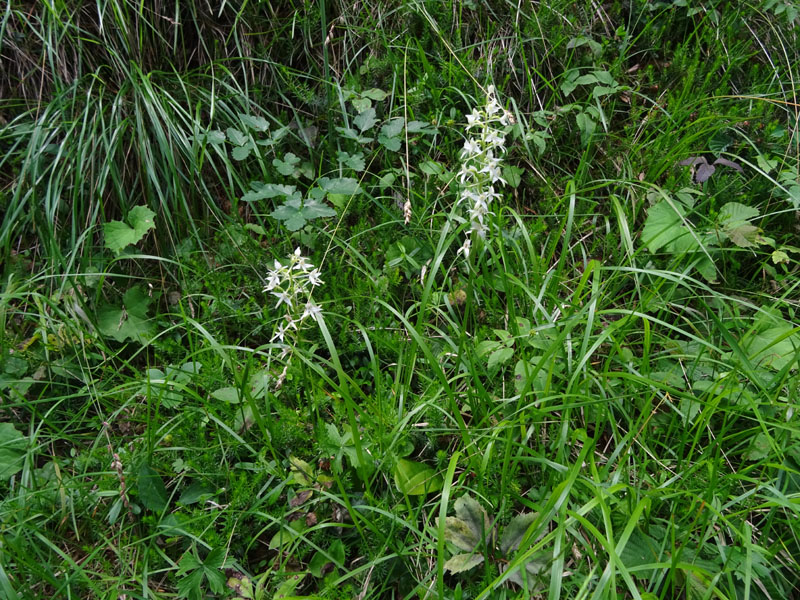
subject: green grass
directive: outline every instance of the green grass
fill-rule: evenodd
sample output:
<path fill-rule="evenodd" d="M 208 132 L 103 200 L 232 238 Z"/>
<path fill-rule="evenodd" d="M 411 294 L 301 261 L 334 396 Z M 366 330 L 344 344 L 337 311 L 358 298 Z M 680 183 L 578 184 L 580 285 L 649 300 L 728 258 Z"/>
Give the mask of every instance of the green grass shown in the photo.
<path fill-rule="evenodd" d="M 227 2 L 212 10 L 201 3 L 7 3 L 0 22 L 0 598 L 382 598 L 501 599 L 507 598 L 782 599 L 800 594 L 799 247 L 800 171 L 798 5 L 793 1 L 591 2 Z M 489 84 L 515 121 L 506 128 L 502 197 L 491 204 L 486 240 L 459 254 L 470 229 L 458 179 L 470 111 L 484 106 Z M 284 306 L 266 289 L 270 272 L 297 249 L 322 273 L 312 298 L 323 312 L 278 336 L 306 305 Z M 734 161 L 701 182 L 680 162 L 694 156 Z"/>

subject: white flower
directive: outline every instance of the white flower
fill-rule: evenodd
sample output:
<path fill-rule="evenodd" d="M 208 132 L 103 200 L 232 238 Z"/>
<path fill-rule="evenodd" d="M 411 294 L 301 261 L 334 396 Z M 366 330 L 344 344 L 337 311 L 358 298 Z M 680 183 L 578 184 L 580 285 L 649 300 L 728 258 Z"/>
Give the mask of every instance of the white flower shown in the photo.
<path fill-rule="evenodd" d="M 309 316 L 313 319 L 318 322 L 320 318 L 322 310 L 320 306 L 313 302 L 314 301 L 309 300 L 306 304 L 305 309 L 300 319 L 304 319 Z"/>
<path fill-rule="evenodd" d="M 293 308 L 292 299 L 288 292 L 282 290 L 279 292 L 272 292 L 272 294 L 278 298 L 278 303 L 276 304 L 276 308 L 280 307 L 281 304 L 285 304 L 291 309 Z"/>
<path fill-rule="evenodd" d="M 481 148 L 477 141 L 472 139 L 467 139 L 464 144 L 462 153 L 462 157 L 467 157 L 481 154 Z"/>
<path fill-rule="evenodd" d="M 502 170 L 500 167 L 499 160 L 494 160 L 494 161 L 487 163 L 484 167 L 480 172 L 487 174 L 491 180 L 492 185 L 498 181 L 504 184 L 506 183 L 502 176 Z"/>
<path fill-rule="evenodd" d="M 311 272 L 308 273 L 308 282 L 313 286 L 317 286 L 324 283 L 320 278 L 321 274 L 318 269 L 314 268 Z"/>
<path fill-rule="evenodd" d="M 477 109 L 473 109 L 472 113 L 466 116 L 467 122 L 467 131 L 476 126 L 480 124 L 481 116 Z"/>
<path fill-rule="evenodd" d="M 268 274 L 267 284 L 263 291 L 271 291 L 277 287 L 281 284 L 281 278 L 280 274 L 276 271 L 270 271 Z"/>
<path fill-rule="evenodd" d="M 288 330 L 288 325 L 280 324 L 276 332 L 273 336 L 270 341 L 271 342 L 276 341 L 274 340 L 279 339 L 282 344 L 286 334 Z"/>

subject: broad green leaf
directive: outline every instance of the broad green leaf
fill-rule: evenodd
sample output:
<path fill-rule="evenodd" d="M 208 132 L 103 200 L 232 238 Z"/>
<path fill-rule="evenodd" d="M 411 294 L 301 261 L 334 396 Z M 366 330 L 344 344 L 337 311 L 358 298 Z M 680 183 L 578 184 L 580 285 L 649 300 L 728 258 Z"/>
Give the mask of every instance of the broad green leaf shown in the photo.
<path fill-rule="evenodd" d="M 620 554 L 620 559 L 622 563 L 627 569 L 631 569 L 659 562 L 661 554 L 660 545 L 653 537 L 644 533 L 637 527 L 633 531 L 626 545 Z"/>
<path fill-rule="evenodd" d="M 430 160 L 420 163 L 419 168 L 422 172 L 428 175 L 435 176 L 439 175 L 444 172 L 444 168 L 439 162 Z"/>
<path fill-rule="evenodd" d="M 500 347 L 501 343 L 497 341 L 491 340 L 487 340 L 478 344 L 476 351 L 478 356 L 482 357 L 486 355 Z"/>
<path fill-rule="evenodd" d="M 0 423 L 0 481 L 5 481 L 22 469 L 23 463 L 23 457 L 25 453 L 26 440 L 21 432 L 17 431 L 15 427 L 10 423 Z"/>
<path fill-rule="evenodd" d="M 206 138 L 210 144 L 218 145 L 224 143 L 226 138 L 225 133 L 219 130 L 212 130 L 208 132 Z"/>
<path fill-rule="evenodd" d="M 388 137 L 383 134 L 379 134 L 377 139 L 380 144 L 384 146 L 388 150 L 394 152 L 399 151 L 401 147 L 401 139 L 398 137 Z"/>
<path fill-rule="evenodd" d="M 524 172 L 524 169 L 511 165 L 507 165 L 503 167 L 503 178 L 510 187 L 516 188 L 520 185 L 522 176 Z"/>
<path fill-rule="evenodd" d="M 523 588 L 527 588 L 529 593 L 535 593 L 543 590 L 545 585 L 544 580 L 553 552 L 543 551 L 535 554 L 524 564 L 525 578 L 523 580 L 523 570 L 518 568 L 508 577 L 508 581 L 512 582 Z M 503 565 L 502 571 L 506 570 L 505 565 Z"/>
<path fill-rule="evenodd" d="M 481 554 L 458 554 L 450 558 L 443 566 L 444 570 L 454 574 L 467 571 L 481 564 L 484 560 L 484 556 Z"/>
<path fill-rule="evenodd" d="M 761 432 L 752 438 L 749 449 L 744 454 L 744 459 L 752 461 L 759 461 L 769 456 L 771 449 L 769 439 L 765 433 Z"/>
<path fill-rule="evenodd" d="M 294 482 L 304 486 L 309 486 L 314 478 L 314 471 L 310 464 L 297 457 L 293 456 L 289 458 L 291 475 Z"/>
<path fill-rule="evenodd" d="M 254 148 L 250 143 L 246 145 L 238 146 L 234 148 L 231 154 L 232 158 L 237 161 L 241 161 L 247 159 Z"/>
<path fill-rule="evenodd" d="M 304 203 L 298 199 L 292 198 L 274 211 L 270 212 L 271 217 L 283 222 L 286 227 L 291 231 L 297 231 L 306 225 L 307 221 L 322 217 L 331 217 L 336 215 L 336 211 L 329 207 L 312 198 L 308 198 Z"/>
<path fill-rule="evenodd" d="M 396 117 L 387 121 L 381 128 L 381 133 L 387 138 L 394 138 L 400 135 L 403 129 L 404 125 L 404 119 L 401 117 Z"/>
<path fill-rule="evenodd" d="M 366 165 L 363 152 L 356 153 L 351 155 L 346 152 L 340 151 L 338 153 L 338 159 L 340 163 L 358 172 L 364 171 Z"/>
<path fill-rule="evenodd" d="M 794 331 L 793 327 L 787 323 L 753 333 L 742 341 L 742 347 L 749 356 L 750 360 L 755 364 L 778 371 L 788 365 L 797 361 L 797 354 L 800 349 L 800 334 Z"/>
<path fill-rule="evenodd" d="M 395 467 L 395 483 L 398 491 L 407 495 L 422 495 L 427 494 L 441 490 L 443 485 L 443 478 L 430 467 L 424 464 L 406 459 L 399 459 Z"/>
<path fill-rule="evenodd" d="M 500 348 L 491 353 L 488 360 L 487 368 L 490 372 L 497 367 L 502 365 L 509 361 L 513 357 L 514 349 L 507 347 Z"/>
<path fill-rule="evenodd" d="M 361 113 L 371 108 L 371 102 L 369 98 L 356 97 L 351 99 L 351 103 L 356 112 Z"/>
<path fill-rule="evenodd" d="M 362 133 L 372 128 L 376 123 L 376 114 L 375 109 L 370 107 L 362 111 L 354 118 L 353 123 Z"/>
<path fill-rule="evenodd" d="M 674 209 L 670 202 L 660 201 L 649 209 L 642 233 L 641 240 L 651 253 L 655 253 L 662 248 L 668 246 L 680 235 L 684 232 L 682 216 L 686 213 L 680 204 L 674 203 Z"/>
<path fill-rule="evenodd" d="M 360 187 L 358 181 L 353 178 L 344 178 L 346 177 L 332 179 L 325 177 L 321 177 L 318 182 L 321 189 L 330 194 L 336 194 L 351 195 L 359 193 L 363 191 Z"/>
<path fill-rule="evenodd" d="M 139 498 L 144 506 L 148 509 L 155 512 L 161 512 L 167 507 L 168 501 L 168 495 L 162 479 L 158 473 L 147 463 L 142 463 L 138 472 L 137 483 L 137 487 Z"/>
<path fill-rule="evenodd" d="M 253 189 L 245 194 L 242 198 L 242 201 L 251 202 L 263 199 L 268 199 L 276 197 L 282 197 L 291 198 L 295 197 L 300 198 L 300 194 L 296 192 L 296 186 L 268 183 L 269 184 L 252 183 Z"/>
<path fill-rule="evenodd" d="M 510 551 L 517 550 L 530 525 L 536 521 L 538 517 L 538 513 L 522 513 L 514 517 L 505 528 L 500 543 L 501 550 L 504 555 L 508 556 Z"/>
<path fill-rule="evenodd" d="M 385 100 L 388 95 L 388 93 L 384 91 L 377 88 L 372 88 L 361 93 L 361 96 L 365 97 L 378 102 Z"/>
<path fill-rule="evenodd" d="M 298 177 L 300 173 L 296 167 L 300 162 L 300 158 L 293 153 L 289 152 L 284 156 L 283 160 L 276 158 L 271 163 L 277 168 L 280 173 L 286 176 Z"/>
<path fill-rule="evenodd" d="M 358 132 L 351 128 L 340 127 L 336 127 L 336 131 L 342 135 L 342 136 L 355 141 L 360 145 L 364 145 L 369 143 L 373 141 L 372 137 L 361 136 Z"/>
<path fill-rule="evenodd" d="M 578 77 L 574 82 L 577 85 L 592 85 L 598 83 L 598 79 L 595 74 L 587 74 Z"/>
<path fill-rule="evenodd" d="M 444 531 L 444 536 L 446 541 L 453 544 L 462 550 L 470 552 L 476 549 L 480 544 L 482 537 L 482 533 L 474 530 L 467 522 L 460 518 L 456 517 L 446 517 Z"/>
<path fill-rule="evenodd" d="M 454 502 L 454 509 L 457 517 L 468 525 L 477 540 L 483 540 L 486 542 L 491 542 L 491 523 L 485 509 L 475 500 L 466 493 Z"/>
<path fill-rule="evenodd" d="M 104 224 L 104 230 L 105 246 L 111 250 L 118 254 L 129 245 L 138 243 L 146 234 L 149 231 L 155 227 L 154 220 L 156 214 L 145 206 L 136 206 L 129 211 L 127 218 L 128 224 L 118 221 L 114 221 Z"/>
<path fill-rule="evenodd" d="M 216 399 L 231 404 L 238 404 L 241 400 L 239 390 L 235 387 L 223 387 L 212 392 L 211 396 Z"/>
<path fill-rule="evenodd" d="M 759 216 L 760 212 L 757 208 L 749 207 L 737 202 L 729 202 L 722 207 L 719 212 L 718 222 L 724 232 L 734 244 L 740 247 L 752 247 L 758 245 L 760 239 L 759 228 L 751 224 L 750 220 Z"/>
<path fill-rule="evenodd" d="M 152 300 L 143 290 L 140 286 L 135 286 L 126 291 L 123 297 L 123 307 L 105 305 L 98 310 L 97 320 L 98 330 L 104 335 L 112 338 L 119 342 L 129 339 L 145 344 L 149 342 L 154 326 L 152 322 L 147 316 L 148 307 Z"/>
<path fill-rule="evenodd" d="M 237 129 L 230 126 L 226 131 L 227 136 L 228 140 L 236 146 L 241 146 L 245 144 L 248 140 L 248 136 L 243 133 Z"/>
<path fill-rule="evenodd" d="M 581 144 L 583 147 L 587 147 L 596 129 L 597 123 L 587 112 L 580 112 L 576 114 L 576 123 L 581 133 Z"/>
<path fill-rule="evenodd" d="M 771 257 L 774 264 L 789 263 L 790 259 L 788 254 L 782 250 L 776 250 L 772 253 Z"/>
<path fill-rule="evenodd" d="M 406 129 L 409 134 L 418 133 L 424 134 L 431 135 L 438 133 L 438 130 L 429 123 L 414 120 L 407 123 Z"/>
<path fill-rule="evenodd" d="M 178 572 L 177 586 L 178 592 L 178 597 L 188 598 L 191 600 L 200 600 L 203 594 L 201 588 L 203 580 L 204 574 L 202 569 L 198 569 L 185 576 Z M 185 562 L 182 559 L 181 566 Z"/>
<path fill-rule="evenodd" d="M 251 129 L 255 130 L 259 132 L 265 132 L 269 127 L 269 122 L 263 117 L 239 113 L 239 117 L 243 123 L 245 125 Z"/>
<path fill-rule="evenodd" d="M 288 527 L 283 527 L 275 534 L 274 534 L 269 543 L 269 548 L 275 550 L 281 549 L 284 546 L 289 544 L 298 538 L 301 532 L 305 529 L 305 523 L 299 519 L 289 523 Z"/>
<path fill-rule="evenodd" d="M 213 490 L 200 481 L 195 481 L 190 484 L 182 493 L 178 501 L 179 504 L 186 506 L 205 500 L 213 496 Z"/>

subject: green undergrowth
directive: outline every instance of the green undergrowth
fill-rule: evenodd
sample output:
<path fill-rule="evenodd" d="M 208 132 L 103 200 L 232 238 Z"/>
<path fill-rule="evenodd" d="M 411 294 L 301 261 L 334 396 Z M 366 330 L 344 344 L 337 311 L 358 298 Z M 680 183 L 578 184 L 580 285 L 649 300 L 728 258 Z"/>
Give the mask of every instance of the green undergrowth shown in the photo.
<path fill-rule="evenodd" d="M 142 4 L 115 0 L 96 3 L 8 4 L 0 18 L 0 511 L 0 596 L 4 598 L 435 598 L 456 600 L 522 598 L 750 599 L 791 598 L 800 588 L 799 286 L 800 142 L 797 89 L 800 7 L 790 0 L 632 2 L 311 2 Z M 486 215 L 469 203 L 490 188 Z"/>

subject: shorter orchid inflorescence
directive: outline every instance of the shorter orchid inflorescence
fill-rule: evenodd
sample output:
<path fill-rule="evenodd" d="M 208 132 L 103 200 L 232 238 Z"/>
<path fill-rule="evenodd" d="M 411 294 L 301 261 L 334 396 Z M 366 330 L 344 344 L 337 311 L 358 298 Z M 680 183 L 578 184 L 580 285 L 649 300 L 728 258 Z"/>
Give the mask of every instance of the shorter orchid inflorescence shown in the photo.
<path fill-rule="evenodd" d="M 497 101 L 494 86 L 490 85 L 487 90 L 486 105 L 481 109 L 474 109 L 467 117 L 467 130 L 471 135 L 465 142 L 461 155 L 462 163 L 458 178 L 461 188 L 458 204 L 467 206 L 470 224 L 470 231 L 460 251 L 467 257 L 476 238 L 485 239 L 488 231 L 487 217 L 492 214 L 490 208 L 493 201 L 501 197 L 494 184 L 506 185 L 502 173 L 502 162 L 501 158 L 505 151 L 505 133 L 503 129 L 512 123 L 512 116 Z"/>
<path fill-rule="evenodd" d="M 313 289 L 323 283 L 320 271 L 301 254 L 300 247 L 289 257 L 288 265 L 276 260 L 273 268 L 268 272 L 267 281 L 264 291 L 269 292 L 277 299 L 276 308 L 285 307 L 285 315 L 270 341 L 279 341 L 283 346 L 283 356 L 288 356 L 292 351 L 301 324 L 309 317 L 318 322 L 321 317 L 321 307 L 312 300 Z M 286 367 L 277 384 L 278 388 L 285 377 Z"/>

